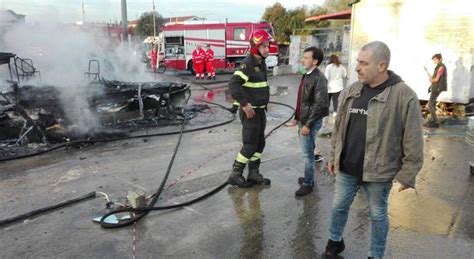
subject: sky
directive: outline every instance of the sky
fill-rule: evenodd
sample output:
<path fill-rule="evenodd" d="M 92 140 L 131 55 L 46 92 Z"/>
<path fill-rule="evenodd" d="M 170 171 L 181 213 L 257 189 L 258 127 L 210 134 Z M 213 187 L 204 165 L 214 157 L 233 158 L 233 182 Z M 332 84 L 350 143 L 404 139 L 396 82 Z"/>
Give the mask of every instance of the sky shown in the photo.
<path fill-rule="evenodd" d="M 211 21 L 224 21 L 227 17 L 230 22 L 244 21 L 255 22 L 259 21 L 264 12 L 266 6 L 279 2 L 287 8 L 292 8 L 303 5 L 311 6 L 321 4 L 323 0 L 226 0 L 154 0 L 156 9 L 163 17 L 193 15 L 206 18 Z M 82 3 L 84 3 L 85 22 L 111 22 L 120 21 L 121 17 L 121 0 L 0 0 L 0 9 L 10 9 L 18 13 L 26 15 L 27 22 L 35 22 L 41 20 L 54 20 L 64 22 L 74 22 L 82 20 Z M 152 10 L 152 4 L 153 0 L 127 0 L 128 20 L 132 20 L 136 19 L 144 12 Z"/>

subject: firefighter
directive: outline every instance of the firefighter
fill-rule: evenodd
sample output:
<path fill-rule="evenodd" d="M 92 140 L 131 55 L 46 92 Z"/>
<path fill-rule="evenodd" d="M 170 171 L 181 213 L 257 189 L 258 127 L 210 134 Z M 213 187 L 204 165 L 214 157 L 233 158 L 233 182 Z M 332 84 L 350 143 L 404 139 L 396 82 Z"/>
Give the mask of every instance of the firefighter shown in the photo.
<path fill-rule="evenodd" d="M 156 72 L 157 68 L 158 52 L 158 45 L 152 44 L 151 47 L 151 51 L 149 53 L 150 61 L 150 65 L 153 72 Z"/>
<path fill-rule="evenodd" d="M 204 79 L 204 72 L 205 66 L 206 54 L 204 50 L 202 49 L 201 45 L 198 44 L 195 49 L 194 49 L 192 54 L 193 58 L 193 64 L 194 70 L 196 74 L 196 80 L 203 79 Z"/>
<path fill-rule="evenodd" d="M 214 66 L 213 61 L 214 63 L 214 51 L 211 49 L 210 44 L 207 44 L 206 47 L 206 68 L 208 75 L 208 80 L 212 79 L 215 80 L 216 80 L 216 78 Z"/>
<path fill-rule="evenodd" d="M 267 69 L 265 63 L 265 59 L 268 55 L 270 42 L 274 42 L 272 36 L 264 30 L 259 29 L 252 32 L 250 39 L 250 53 L 242 62 L 240 67 L 231 78 L 229 84 L 231 95 L 240 105 L 239 113 L 242 124 L 242 130 L 243 146 L 236 158 L 233 165 L 232 172 L 228 179 L 228 183 L 240 187 L 247 188 L 256 185 L 270 185 L 270 180 L 265 178 L 260 174 L 259 169 L 261 158 L 265 145 L 266 109 L 269 102 L 269 86 L 267 80 Z M 247 179 L 244 178 L 243 173 L 247 163 L 249 171 Z"/>

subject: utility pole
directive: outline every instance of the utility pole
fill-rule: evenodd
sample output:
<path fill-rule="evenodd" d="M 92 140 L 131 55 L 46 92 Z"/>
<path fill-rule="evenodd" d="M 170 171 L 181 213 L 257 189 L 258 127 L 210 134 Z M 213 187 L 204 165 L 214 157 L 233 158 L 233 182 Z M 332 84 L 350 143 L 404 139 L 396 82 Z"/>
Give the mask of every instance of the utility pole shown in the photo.
<path fill-rule="evenodd" d="M 82 16 L 83 20 L 82 21 L 84 25 L 85 23 L 85 14 L 84 1 L 82 1 Z"/>
<path fill-rule="evenodd" d="M 121 11 L 122 17 L 123 35 L 123 40 L 126 41 L 128 37 L 128 28 L 127 11 L 127 4 L 126 0 L 121 0 Z"/>
<path fill-rule="evenodd" d="M 153 10 L 152 14 L 153 20 L 153 36 L 156 37 L 156 25 L 155 10 L 155 5 L 154 0 L 152 0 L 152 4 Z"/>

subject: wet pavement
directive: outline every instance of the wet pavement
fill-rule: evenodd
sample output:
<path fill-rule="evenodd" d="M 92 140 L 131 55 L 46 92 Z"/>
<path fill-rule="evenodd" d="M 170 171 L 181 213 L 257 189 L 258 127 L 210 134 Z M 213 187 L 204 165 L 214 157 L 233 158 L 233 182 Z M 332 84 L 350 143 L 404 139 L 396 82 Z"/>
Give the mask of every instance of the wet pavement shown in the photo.
<path fill-rule="evenodd" d="M 167 212 L 152 212 L 136 226 L 136 252 L 133 248 L 134 227 L 107 231 L 91 221 L 93 217 L 104 213 L 105 200 L 100 197 L 0 229 L 0 258 L 132 258 L 134 254 L 139 258 L 318 258 L 324 249 L 328 235 L 328 226 L 335 179 L 328 175 L 323 163 L 317 164 L 317 188 L 311 195 L 296 199 L 294 193 L 298 187 L 297 178 L 303 175 L 303 161 L 299 153 L 299 146 L 295 127 L 283 127 L 268 138 L 262 166 L 262 173 L 272 179 L 271 188 L 256 187 L 249 189 L 226 188 L 214 196 L 198 204 Z M 462 136 L 466 126 L 451 126 L 425 132 L 425 164 L 418 178 L 417 189 L 398 193 L 398 184 L 394 185 L 389 202 L 390 230 L 386 258 L 474 258 L 474 177 L 470 176 L 468 161 L 474 161 L 473 147 L 467 144 Z M 57 151 L 45 155 L 0 164 L 1 219 L 53 204 L 94 191 L 106 192 L 113 200 L 123 200 L 129 190 L 143 190 L 150 194 L 157 188 L 165 172 L 177 139 L 177 135 L 124 141 L 91 146 L 78 150 Z M 210 190 L 225 181 L 234 158 L 240 147 L 240 123 L 236 121 L 228 125 L 210 130 L 185 134 L 168 183 L 177 182 L 167 188 L 157 205 L 172 204 L 192 199 Z M 345 233 L 346 251 L 340 255 L 344 258 L 366 258 L 370 235 L 370 220 L 362 192 L 355 199 Z M 276 94 L 271 100 L 294 104 L 298 76 L 280 76 L 269 79 Z M 193 95 L 197 100 L 202 99 L 226 104 L 225 97 L 225 83 L 204 87 L 192 85 Z M 269 107 L 268 130 L 285 120 L 291 113 L 287 108 L 273 105 Z M 318 140 L 318 147 L 327 158 L 329 141 L 326 136 Z M 223 113 L 214 118 L 223 120 L 232 115 Z M 330 130 L 331 121 L 328 117 L 324 131 Z"/>

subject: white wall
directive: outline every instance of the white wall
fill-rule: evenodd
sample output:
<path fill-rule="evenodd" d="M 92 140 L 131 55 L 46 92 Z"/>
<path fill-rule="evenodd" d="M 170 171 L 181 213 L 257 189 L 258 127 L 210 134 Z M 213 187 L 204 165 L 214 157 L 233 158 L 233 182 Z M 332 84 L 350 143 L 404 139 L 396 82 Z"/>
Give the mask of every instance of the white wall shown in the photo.
<path fill-rule="evenodd" d="M 471 68 L 474 64 L 474 0 L 435 0 L 431 1 L 421 0 L 363 0 L 355 5 L 352 17 L 353 21 L 352 34 L 351 54 L 349 61 L 350 82 L 356 81 L 357 76 L 354 71 L 357 54 L 360 48 L 365 44 L 371 41 L 378 40 L 385 42 L 390 47 L 392 54 L 392 60 L 390 68 L 402 77 L 407 84 L 415 90 L 421 100 L 426 100 L 430 97 L 427 91 L 430 84 L 424 68 L 425 65 L 431 73 L 434 68 L 431 58 L 434 53 L 442 53 L 448 72 L 448 90 L 440 96 L 439 101 L 465 103 L 474 96 L 474 80 L 470 80 L 473 72 Z"/>

